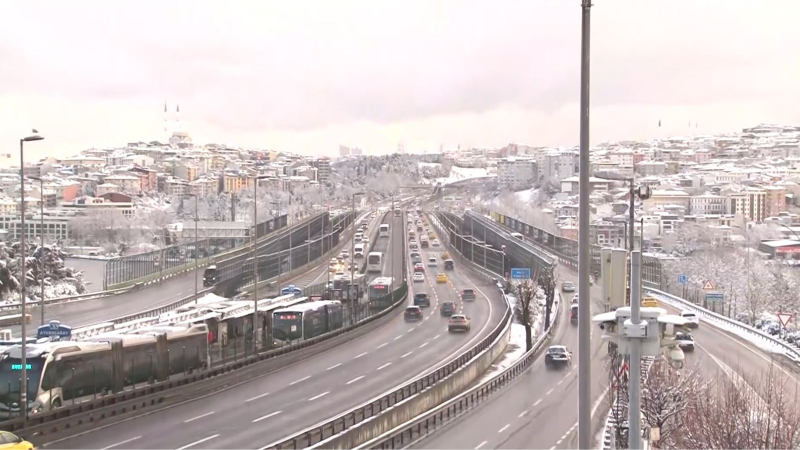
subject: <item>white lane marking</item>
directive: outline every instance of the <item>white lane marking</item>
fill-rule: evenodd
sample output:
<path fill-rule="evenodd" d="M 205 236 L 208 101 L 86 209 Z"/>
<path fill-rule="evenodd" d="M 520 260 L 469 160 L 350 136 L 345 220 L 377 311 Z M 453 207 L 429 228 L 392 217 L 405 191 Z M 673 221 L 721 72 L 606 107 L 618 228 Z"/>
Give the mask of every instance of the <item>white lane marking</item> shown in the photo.
<path fill-rule="evenodd" d="M 552 387 L 546 394 L 546 396 L 551 394 L 552 393 L 554 389 Z"/>
<path fill-rule="evenodd" d="M 484 441 L 482 442 L 475 447 L 474 450 L 477 450 L 483 447 L 487 442 L 488 441 Z"/>
<path fill-rule="evenodd" d="M 362 379 L 365 378 L 365 375 L 362 375 L 347 382 L 346 385 L 349 385 Z"/>
<path fill-rule="evenodd" d="M 412 332 L 416 327 L 410 329 L 406 332 L 408 333 Z"/>
<path fill-rule="evenodd" d="M 563 439 L 559 439 L 556 443 L 556 445 L 560 445 L 563 441 Z"/>
<path fill-rule="evenodd" d="M 377 370 L 382 370 L 382 369 L 387 367 L 391 365 L 392 363 L 390 362 L 388 363 L 387 363 L 377 368 Z"/>
<path fill-rule="evenodd" d="M 529 410 L 527 410 L 523 411 L 520 415 L 519 413 L 518 418 L 522 418 L 523 417 L 529 413 Z"/>
<path fill-rule="evenodd" d="M 256 400 L 266 396 L 270 394 L 268 392 L 256 396 L 246 400 L 245 402 L 248 402 Z"/>
<path fill-rule="evenodd" d="M 510 427 L 510 424 L 507 424 L 499 430 L 498 429 L 498 433 L 502 433 L 503 432 Z"/>
<path fill-rule="evenodd" d="M 184 423 L 189 423 L 198 419 L 208 416 L 212 415 L 215 413 L 213 411 L 194 417 L 190 419 L 185 420 Z"/>
<path fill-rule="evenodd" d="M 400 335 L 396 337 L 395 336 L 394 340 L 397 340 L 403 337 L 404 336 Z"/>
<path fill-rule="evenodd" d="M 429 342 L 426 342 L 422 344 L 417 348 L 422 348 L 428 345 Z"/>
<path fill-rule="evenodd" d="M 563 383 L 564 379 L 562 378 L 557 384 L 557 386 L 559 386 Z"/>
<path fill-rule="evenodd" d="M 178 448 L 177 450 L 184 450 L 191 447 L 196 445 L 213 439 L 219 436 L 219 434 L 215 434 L 213 435 L 194 442 L 182 447 Z"/>
<path fill-rule="evenodd" d="M 538 399 L 533 405 L 533 407 L 535 407 L 542 402 L 542 399 Z"/>
<path fill-rule="evenodd" d="M 300 379 L 299 379 L 295 381 L 290 383 L 290 386 L 297 384 L 303 381 L 307 380 L 311 378 L 311 376 L 310 375 Z"/>
<path fill-rule="evenodd" d="M 363 352 L 365 353 L 362 353 L 354 357 L 354 359 L 357 359 L 368 354 L 368 352 Z"/>
<path fill-rule="evenodd" d="M 376 348 L 379 349 L 387 345 L 388 345 L 388 343 L 384 343 L 380 345 Z"/>
<path fill-rule="evenodd" d="M 330 392 L 331 391 L 327 391 L 323 393 L 308 399 L 308 401 L 313 401 L 323 397 L 329 394 Z"/>
<path fill-rule="evenodd" d="M 405 353 L 405 354 L 400 357 L 403 358 L 404 358 L 412 354 L 414 352 L 409 352 Z"/>
<path fill-rule="evenodd" d="M 433 338 L 434 340 L 437 339 L 442 335 L 438 334 Z"/>
<path fill-rule="evenodd" d="M 328 371 L 338 367 L 342 365 L 342 363 L 337 363 L 339 364 L 335 364 L 335 365 L 328 368 L 325 370 Z"/>
<path fill-rule="evenodd" d="M 256 423 L 260 421 L 277 415 L 282 413 L 282 411 L 276 411 L 266 415 L 253 420 L 253 421 L 251 422 Z"/>
<path fill-rule="evenodd" d="M 554 446 L 553 446 L 548 450 L 555 450 L 556 448 L 555 444 Z"/>
<path fill-rule="evenodd" d="M 103 450 L 107 450 L 136 440 L 141 438 L 143 436 L 138 436 L 133 438 L 132 438 L 113 444 L 102 449 Z"/>

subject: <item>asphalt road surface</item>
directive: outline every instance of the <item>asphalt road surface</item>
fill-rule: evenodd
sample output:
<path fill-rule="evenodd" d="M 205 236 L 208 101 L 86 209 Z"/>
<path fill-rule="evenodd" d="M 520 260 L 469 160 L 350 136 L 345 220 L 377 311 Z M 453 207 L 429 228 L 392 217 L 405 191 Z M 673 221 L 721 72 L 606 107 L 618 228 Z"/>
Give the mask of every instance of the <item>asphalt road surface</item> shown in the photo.
<path fill-rule="evenodd" d="M 283 368 L 246 383 L 206 397 L 118 424 L 100 428 L 78 436 L 49 444 L 48 448 L 136 448 L 149 449 L 172 448 L 259 448 L 321 422 L 373 398 L 452 359 L 487 335 L 501 320 L 505 310 L 504 302 L 488 280 L 474 279 L 462 269 L 449 273 L 449 282 L 437 284 L 434 279 L 436 269 L 431 268 L 425 283 L 412 283 L 410 287 L 409 304 L 415 292 L 426 292 L 432 297 L 431 308 L 425 309 L 423 322 L 406 323 L 401 315 L 383 327 L 328 352 Z M 464 334 L 448 334 L 447 318 L 439 316 L 439 304 L 448 300 L 456 302 L 458 308 L 472 318 L 472 331 Z M 402 254 L 408 250 L 396 242 L 388 247 L 389 256 L 395 260 L 395 275 L 401 275 Z M 462 304 L 457 293 L 468 287 L 477 288 L 477 301 Z M 391 219 L 396 230 L 406 230 L 403 218 Z M 429 254 L 437 256 L 442 249 L 422 250 L 425 259 Z M 393 233 L 391 240 L 404 241 L 403 233 Z"/>

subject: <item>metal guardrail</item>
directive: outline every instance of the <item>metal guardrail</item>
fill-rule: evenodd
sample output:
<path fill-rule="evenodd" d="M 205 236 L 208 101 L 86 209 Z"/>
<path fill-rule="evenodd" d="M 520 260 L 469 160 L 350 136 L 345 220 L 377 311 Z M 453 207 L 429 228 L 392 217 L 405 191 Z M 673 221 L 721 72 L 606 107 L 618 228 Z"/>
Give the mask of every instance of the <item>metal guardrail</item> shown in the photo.
<path fill-rule="evenodd" d="M 93 298 L 100 298 L 125 293 L 135 288 L 132 286 L 130 287 L 101 291 L 70 296 L 46 299 L 44 300 L 44 304 L 46 305 L 69 302 Z M 0 304 L 0 312 L 11 311 L 21 311 L 21 303 L 19 302 Z M 35 307 L 41 305 L 42 301 L 40 300 L 28 300 L 26 303 L 26 308 Z"/>
<path fill-rule="evenodd" d="M 407 300 L 408 285 L 404 283 L 395 291 L 397 299 L 394 304 L 373 316 L 359 322 L 302 342 L 285 346 L 223 365 L 192 373 L 179 378 L 144 386 L 70 406 L 62 407 L 46 413 L 29 417 L 24 428 L 22 418 L 0 422 L 0 428 L 7 431 L 21 431 L 27 434 L 44 434 L 57 432 L 82 425 L 95 423 L 118 415 L 163 403 L 167 395 L 176 395 L 175 391 L 167 392 L 171 390 L 186 387 L 191 384 L 229 373 L 238 369 L 323 342 L 373 322 L 395 310 Z"/>
<path fill-rule="evenodd" d="M 438 428 L 480 405 L 490 397 L 508 385 L 520 375 L 530 368 L 539 355 L 542 348 L 549 342 L 560 319 L 561 297 L 558 292 L 558 299 L 554 304 L 555 312 L 549 328 L 537 339 L 532 348 L 523 355 L 516 362 L 488 380 L 464 392 L 456 397 L 404 424 L 356 448 L 361 449 L 386 449 L 405 448 L 437 430 Z"/>
<path fill-rule="evenodd" d="M 800 364 L 800 350 L 788 343 L 776 338 L 753 327 L 711 311 L 679 297 L 660 290 L 646 286 L 644 286 L 644 290 L 656 295 L 656 297 L 681 308 L 693 311 L 705 321 L 711 325 L 721 328 L 720 324 L 724 324 L 723 326 L 736 328 L 782 349 L 788 358 L 796 363 Z"/>

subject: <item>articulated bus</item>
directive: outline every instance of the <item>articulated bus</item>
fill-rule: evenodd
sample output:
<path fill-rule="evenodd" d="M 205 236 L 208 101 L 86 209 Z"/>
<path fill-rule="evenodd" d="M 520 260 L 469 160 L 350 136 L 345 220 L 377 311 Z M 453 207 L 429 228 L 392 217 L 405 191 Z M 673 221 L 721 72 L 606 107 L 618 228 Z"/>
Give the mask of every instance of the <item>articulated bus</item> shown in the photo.
<path fill-rule="evenodd" d="M 369 272 L 378 272 L 378 273 L 382 272 L 382 252 L 369 252 L 367 260 L 367 266 L 366 271 Z"/>
<path fill-rule="evenodd" d="M 130 333 L 112 332 L 102 334 L 85 341 L 59 341 L 28 345 L 26 353 L 27 391 L 29 414 L 39 414 L 62 406 L 72 399 L 104 392 L 119 392 L 127 385 L 134 383 L 145 383 L 152 379 L 165 379 L 171 374 L 205 367 L 207 361 L 209 328 L 205 323 L 179 326 L 164 326 L 147 328 Z M 21 345 L 16 345 L 5 350 L 0 356 L 0 418 L 5 419 L 20 415 L 20 403 Z M 164 335 L 166 346 L 156 345 L 160 335 Z"/>
<path fill-rule="evenodd" d="M 389 224 L 381 224 L 379 230 L 379 237 L 389 237 Z"/>
<path fill-rule="evenodd" d="M 299 304 L 289 308 L 280 309 L 273 312 L 273 340 L 276 345 L 284 345 L 309 339 L 343 327 L 343 311 L 341 302 L 323 300 Z"/>

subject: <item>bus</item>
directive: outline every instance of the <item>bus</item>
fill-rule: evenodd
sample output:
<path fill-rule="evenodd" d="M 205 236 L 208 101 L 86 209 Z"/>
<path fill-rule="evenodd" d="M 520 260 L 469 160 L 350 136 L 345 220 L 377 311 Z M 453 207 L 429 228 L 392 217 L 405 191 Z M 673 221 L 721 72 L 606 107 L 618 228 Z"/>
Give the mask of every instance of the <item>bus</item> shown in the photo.
<path fill-rule="evenodd" d="M 393 281 L 392 277 L 378 277 L 369 284 L 369 295 L 368 297 L 371 307 L 379 310 L 388 307 L 391 303 L 391 297 L 386 296 L 391 292 L 392 282 Z"/>
<path fill-rule="evenodd" d="M 510 236 L 519 240 L 524 240 L 523 237 L 523 235 L 521 233 L 513 232 L 509 235 L 512 235 Z"/>
<path fill-rule="evenodd" d="M 165 380 L 169 375 L 202 368 L 207 364 L 209 328 L 205 323 L 179 326 L 163 326 L 126 333 L 116 331 L 95 336 L 86 341 L 62 341 L 28 345 L 26 350 L 27 390 L 29 414 L 40 414 L 65 405 L 67 401 L 104 392 L 120 392 L 129 384 L 146 383 L 150 380 Z M 14 345 L 0 354 L 0 419 L 19 416 L 21 362 L 21 345 Z M 156 345 L 162 335 L 166 338 L 165 345 Z"/>
<path fill-rule="evenodd" d="M 273 312 L 273 327 L 272 331 L 274 344 L 280 346 L 313 338 L 343 327 L 343 309 L 340 301 L 322 300 L 295 305 L 292 307 L 280 309 Z"/>
<path fill-rule="evenodd" d="M 369 272 L 378 272 L 378 273 L 382 272 L 382 252 L 369 252 L 367 260 L 367 266 L 366 271 Z"/>
<path fill-rule="evenodd" d="M 402 215 L 402 209 L 401 211 L 400 207 L 395 207 L 394 214 L 397 217 L 401 217 Z"/>
<path fill-rule="evenodd" d="M 389 224 L 381 224 L 379 230 L 379 237 L 389 237 Z"/>
<path fill-rule="evenodd" d="M 351 300 L 358 300 L 365 291 L 366 293 L 367 285 L 367 278 L 365 274 L 353 273 L 351 278 L 351 273 L 346 273 L 341 275 L 335 275 L 330 284 L 331 289 L 343 291 L 342 299 Z M 357 292 L 354 293 L 356 299 L 350 299 L 350 294 L 347 292 L 351 292 L 352 288 L 348 291 L 348 286 L 352 286 L 357 286 Z"/>
<path fill-rule="evenodd" d="M 219 271 L 216 265 L 211 265 L 205 269 L 203 275 L 203 286 L 205 287 L 214 286 L 219 280 Z"/>
<path fill-rule="evenodd" d="M 365 247 L 363 243 L 359 243 L 354 245 L 354 252 L 353 257 L 356 258 L 363 258 L 364 256 Z"/>

